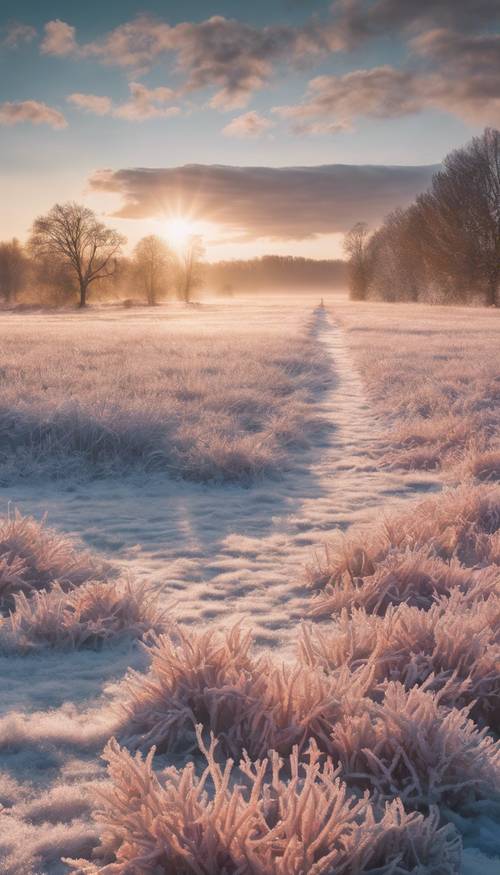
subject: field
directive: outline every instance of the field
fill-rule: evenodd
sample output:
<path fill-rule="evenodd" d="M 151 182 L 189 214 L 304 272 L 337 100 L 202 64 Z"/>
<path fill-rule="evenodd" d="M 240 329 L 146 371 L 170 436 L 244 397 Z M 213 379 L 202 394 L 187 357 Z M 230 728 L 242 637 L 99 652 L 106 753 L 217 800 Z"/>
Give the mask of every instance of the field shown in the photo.
<path fill-rule="evenodd" d="M 0 701 L 0 871 L 6 875 L 61 875 L 72 871 L 108 875 L 460 875 L 494 875 L 500 868 L 500 566 L 499 313 L 486 309 L 351 303 L 342 294 L 326 296 L 322 307 L 308 295 L 262 296 L 147 308 L 102 307 L 82 313 L 15 313 L 1 315 L 0 381 Z"/>

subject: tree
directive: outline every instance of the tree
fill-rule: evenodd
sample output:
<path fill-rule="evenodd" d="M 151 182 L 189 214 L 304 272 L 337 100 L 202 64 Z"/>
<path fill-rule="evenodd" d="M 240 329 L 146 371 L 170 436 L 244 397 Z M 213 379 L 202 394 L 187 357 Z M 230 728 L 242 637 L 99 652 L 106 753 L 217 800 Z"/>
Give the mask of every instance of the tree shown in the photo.
<path fill-rule="evenodd" d="M 86 306 L 89 286 L 98 279 L 103 279 L 112 275 L 114 270 L 114 261 L 126 239 L 122 235 L 98 221 L 93 211 L 74 202 L 63 204 L 57 204 L 45 215 L 38 217 L 33 224 L 29 247 L 36 256 L 52 256 L 68 264 L 76 276 L 79 290 L 79 304 L 82 308 Z"/>
<path fill-rule="evenodd" d="M 345 235 L 343 247 L 345 252 L 348 256 L 350 295 L 353 300 L 365 300 L 368 294 L 369 276 L 369 254 L 368 247 L 369 233 L 367 225 L 363 222 L 359 222 L 352 227 L 349 232 Z"/>
<path fill-rule="evenodd" d="M 27 271 L 28 261 L 24 252 L 18 240 L 14 238 L 10 241 L 4 241 L 0 242 L 0 296 L 8 307 L 12 303 L 23 286 Z"/>
<path fill-rule="evenodd" d="M 498 293 L 500 278 L 500 131 L 486 129 L 481 137 L 474 138 L 468 145 L 449 154 L 443 162 L 443 169 L 434 176 L 430 190 L 416 199 L 420 215 L 420 232 L 424 249 L 432 270 L 442 278 L 442 282 L 457 290 L 459 298 L 468 300 L 472 290 L 482 288 L 488 305 L 499 306 Z"/>
<path fill-rule="evenodd" d="M 186 303 L 190 302 L 192 290 L 201 284 L 202 279 L 201 266 L 201 260 L 204 253 L 204 249 L 202 239 L 199 235 L 191 235 L 180 253 L 178 257 L 178 288 L 181 299 Z"/>
<path fill-rule="evenodd" d="M 141 239 L 134 250 L 134 264 L 137 276 L 144 290 L 147 301 L 150 306 L 156 304 L 159 291 L 166 286 L 167 281 L 168 269 L 173 260 L 173 255 L 167 244 L 159 237 L 155 235 L 150 235 Z"/>

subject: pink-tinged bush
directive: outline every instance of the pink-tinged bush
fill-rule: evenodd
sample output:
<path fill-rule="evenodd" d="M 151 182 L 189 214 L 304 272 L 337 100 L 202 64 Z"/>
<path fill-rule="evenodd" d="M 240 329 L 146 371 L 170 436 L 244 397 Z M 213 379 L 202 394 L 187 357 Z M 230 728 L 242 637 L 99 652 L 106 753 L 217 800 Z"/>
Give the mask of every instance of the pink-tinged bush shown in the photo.
<path fill-rule="evenodd" d="M 481 453 L 473 453 L 466 459 L 465 466 L 466 472 L 470 474 L 480 481 L 500 481 L 500 449 Z"/>
<path fill-rule="evenodd" d="M 1 519 L 0 524 L 0 610 L 6 611 L 14 606 L 14 596 L 20 592 L 28 596 L 41 589 L 49 589 L 57 581 L 63 589 L 76 586 L 91 580 L 103 580 L 112 573 L 108 563 L 102 562 L 86 551 L 78 550 L 72 540 L 31 517 L 25 517 L 17 512 Z"/>
<path fill-rule="evenodd" d="M 346 571 L 332 583 L 328 583 L 312 602 L 308 615 L 315 617 L 338 614 L 344 609 L 350 610 L 360 607 L 371 613 L 383 615 L 389 606 L 404 603 L 427 610 L 433 603 L 437 595 L 446 595 L 458 588 L 464 592 L 477 583 L 470 570 L 465 568 L 455 559 L 448 563 L 432 555 L 425 548 L 409 549 L 391 552 L 376 565 L 372 565 L 373 573 L 368 574 L 368 568 L 362 569 L 358 577 Z M 484 575 L 484 584 L 491 590 L 495 588 L 493 577 Z"/>
<path fill-rule="evenodd" d="M 283 762 L 276 752 L 270 752 L 270 760 L 253 762 L 245 757 L 235 775 L 231 759 L 221 768 L 215 758 L 215 741 L 204 749 L 200 729 L 197 738 L 209 764 L 199 778 L 193 764 L 155 774 L 152 768 L 152 751 L 145 761 L 110 742 L 105 751 L 112 786 L 99 792 L 100 804 L 96 814 L 101 833 L 101 845 L 94 853 L 94 864 L 81 860 L 71 862 L 78 872 L 108 875 L 217 875 L 330 875 L 337 872 L 347 875 L 387 875 L 425 872 L 429 875 L 456 875 L 460 871 L 461 843 L 452 826 L 438 827 L 438 815 L 433 811 L 430 817 L 405 812 L 399 799 L 388 804 L 383 812 L 376 811 L 367 796 L 361 799 L 350 796 L 329 759 L 321 766 L 317 749 L 313 743 L 306 762 L 300 762 L 295 749 L 284 775 Z"/>
<path fill-rule="evenodd" d="M 15 596 L 15 609 L 0 625 L 0 648 L 5 651 L 26 652 L 38 647 L 48 647 L 65 649 L 86 647 L 97 648 L 108 642 L 124 636 L 140 637 L 149 632 L 161 632 L 169 626 L 166 609 L 159 608 L 155 596 L 143 585 L 122 579 L 115 581 L 91 581 L 66 592 L 59 584 L 55 584 L 50 591 L 35 592 L 29 599 L 22 593 Z"/>
<path fill-rule="evenodd" d="M 304 627 L 300 641 L 300 656 L 303 663 L 312 669 L 319 668 L 326 672 L 337 672 L 342 665 L 356 672 L 363 667 L 370 670 L 373 695 L 378 684 L 386 680 L 398 680 L 408 688 L 430 682 L 434 689 L 446 688 L 446 702 L 459 706 L 471 702 L 473 718 L 500 733 L 500 597 L 493 595 L 484 600 L 470 601 L 458 591 L 448 599 L 442 599 L 426 612 L 407 605 L 389 608 L 384 617 L 368 614 L 362 609 L 354 610 L 351 617 L 344 611 L 330 632 Z"/>
<path fill-rule="evenodd" d="M 253 657 L 250 652 L 252 637 L 237 626 L 227 633 L 178 631 L 173 635 L 162 635 L 148 648 L 152 666 L 147 674 L 132 672 L 127 676 L 118 708 L 123 727 L 122 738 L 129 747 L 146 750 L 154 744 L 161 753 L 180 747 L 188 750 L 196 745 L 195 728 L 198 723 L 218 736 L 221 747 L 226 755 L 238 756 L 246 749 L 252 757 L 263 756 L 271 747 L 286 755 L 298 744 L 302 751 L 312 736 L 325 751 L 329 751 L 331 726 L 346 710 L 355 711 L 368 685 L 368 672 L 364 671 L 354 675 L 346 667 L 329 676 L 300 665 L 278 667 L 268 656 Z"/>
<path fill-rule="evenodd" d="M 406 807 L 427 810 L 429 806 L 437 805 L 459 811 L 481 799 L 499 799 L 500 777 L 500 742 L 496 742 L 469 719 L 468 709 L 450 709 L 441 705 L 441 694 L 414 687 L 408 691 L 401 684 L 392 682 L 387 685 L 383 703 L 368 702 L 366 713 L 339 723 L 333 729 L 333 740 L 344 778 L 348 783 L 371 789 L 387 800 L 399 796 Z"/>
<path fill-rule="evenodd" d="M 369 529 L 360 529 L 346 536 L 339 535 L 327 549 L 324 563 L 309 569 L 309 581 L 312 588 L 326 591 L 312 603 L 311 612 L 316 615 L 358 606 L 382 613 L 389 604 L 397 604 L 403 601 L 422 607 L 429 607 L 435 595 L 451 592 L 456 587 L 466 591 L 471 583 L 471 576 L 462 566 L 473 567 L 500 564 L 500 488 L 496 486 L 465 486 L 444 491 L 404 510 L 387 517 L 384 522 Z"/>

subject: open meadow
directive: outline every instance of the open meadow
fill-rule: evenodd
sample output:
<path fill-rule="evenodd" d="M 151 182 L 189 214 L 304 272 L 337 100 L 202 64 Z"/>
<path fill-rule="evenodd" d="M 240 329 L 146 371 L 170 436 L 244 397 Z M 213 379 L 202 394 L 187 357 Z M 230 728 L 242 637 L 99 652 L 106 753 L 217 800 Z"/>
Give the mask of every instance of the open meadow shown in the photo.
<path fill-rule="evenodd" d="M 500 769 L 500 509 L 498 419 L 500 320 L 497 310 L 355 302 L 340 294 L 325 295 L 255 295 L 149 308 L 99 307 L 84 313 L 4 313 L 0 318 L 0 605 L 0 766 L 0 871 L 5 875 L 60 875 L 71 872 L 123 875 L 251 873 L 255 875 L 411 875 L 492 875 L 500 870 Z"/>

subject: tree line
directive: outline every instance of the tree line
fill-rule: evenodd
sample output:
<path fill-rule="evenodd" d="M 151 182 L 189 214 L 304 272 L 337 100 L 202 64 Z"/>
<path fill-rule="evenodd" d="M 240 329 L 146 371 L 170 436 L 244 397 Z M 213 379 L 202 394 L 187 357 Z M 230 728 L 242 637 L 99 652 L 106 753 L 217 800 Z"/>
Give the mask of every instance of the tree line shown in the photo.
<path fill-rule="evenodd" d="M 31 302 L 61 305 L 75 301 L 81 309 L 87 306 L 90 291 L 97 288 L 100 297 L 139 291 L 141 299 L 152 305 L 173 290 L 184 302 L 189 302 L 193 291 L 201 283 L 201 260 L 203 253 L 203 243 L 198 235 L 189 236 L 183 247 L 175 251 L 158 235 L 149 235 L 141 239 L 130 257 L 125 256 L 122 250 L 127 238 L 100 222 L 93 211 L 77 203 L 69 202 L 64 204 L 57 204 L 47 213 L 35 219 L 27 245 L 23 247 L 18 240 L 0 241 L 0 299 L 5 306 L 14 305 L 23 290 L 30 289 Z"/>
<path fill-rule="evenodd" d="M 500 132 L 487 127 L 482 135 L 446 156 L 427 191 L 423 193 L 406 209 L 398 209 L 389 214 L 381 226 L 371 233 L 365 223 L 358 223 L 345 236 L 344 247 L 348 260 L 350 294 L 353 299 L 379 298 L 388 301 L 426 301 L 457 304 L 482 303 L 491 306 L 500 306 Z"/>
<path fill-rule="evenodd" d="M 206 266 L 205 275 L 207 285 L 218 294 L 230 294 L 236 291 L 302 290 L 345 288 L 346 280 L 346 266 L 344 261 L 340 259 L 324 260 L 293 256 L 265 255 L 257 258 L 220 261 Z"/>

